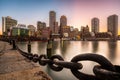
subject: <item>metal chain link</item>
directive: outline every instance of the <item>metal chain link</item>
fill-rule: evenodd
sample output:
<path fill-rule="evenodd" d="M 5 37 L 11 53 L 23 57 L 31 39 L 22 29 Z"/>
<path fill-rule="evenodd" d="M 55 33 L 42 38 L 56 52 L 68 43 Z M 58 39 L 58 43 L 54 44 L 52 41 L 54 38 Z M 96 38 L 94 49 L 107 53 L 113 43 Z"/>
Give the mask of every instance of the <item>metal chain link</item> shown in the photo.
<path fill-rule="evenodd" d="M 72 58 L 71 62 L 68 62 L 64 61 L 64 59 L 59 55 L 54 55 L 52 56 L 48 59 L 46 55 L 42 55 L 38 56 L 37 54 L 32 55 L 34 54 L 29 54 L 25 52 L 24 52 L 17 47 L 18 51 L 24 56 L 30 60 L 31 60 L 36 63 L 37 62 L 39 62 L 40 65 L 45 66 L 47 63 L 51 69 L 55 71 L 60 71 L 64 68 L 66 68 L 70 69 L 74 76 L 79 79 L 82 80 L 120 80 L 120 66 L 116 65 L 114 65 L 104 57 L 100 55 L 96 54 L 89 53 L 83 54 L 78 55 Z M 79 64 L 79 61 L 87 61 L 85 60 L 93 61 L 99 63 L 99 65 L 95 65 L 93 69 L 93 71 L 95 75 L 91 75 L 80 72 L 79 70 L 81 70 L 83 66 L 80 62 Z"/>

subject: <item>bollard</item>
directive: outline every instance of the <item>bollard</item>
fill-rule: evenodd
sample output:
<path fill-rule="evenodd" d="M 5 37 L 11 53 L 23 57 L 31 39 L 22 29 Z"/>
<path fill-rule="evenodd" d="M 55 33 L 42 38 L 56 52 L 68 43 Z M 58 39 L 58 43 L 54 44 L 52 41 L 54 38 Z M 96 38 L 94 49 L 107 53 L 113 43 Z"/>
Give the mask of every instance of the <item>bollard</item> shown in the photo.
<path fill-rule="evenodd" d="M 48 59 L 51 57 L 52 53 L 52 40 L 48 40 L 47 49 L 47 55 Z"/>
<path fill-rule="evenodd" d="M 31 53 L 31 44 L 29 40 L 28 45 L 28 53 Z"/>
<path fill-rule="evenodd" d="M 12 42 L 13 46 L 13 50 L 16 50 L 16 45 L 15 40 L 12 40 L 13 44 Z"/>
<path fill-rule="evenodd" d="M 61 49 L 63 49 L 64 43 L 63 39 L 62 41 L 61 39 L 60 42 Z"/>
<path fill-rule="evenodd" d="M 12 45 L 11 39 L 10 41 L 9 39 L 9 44 Z"/>

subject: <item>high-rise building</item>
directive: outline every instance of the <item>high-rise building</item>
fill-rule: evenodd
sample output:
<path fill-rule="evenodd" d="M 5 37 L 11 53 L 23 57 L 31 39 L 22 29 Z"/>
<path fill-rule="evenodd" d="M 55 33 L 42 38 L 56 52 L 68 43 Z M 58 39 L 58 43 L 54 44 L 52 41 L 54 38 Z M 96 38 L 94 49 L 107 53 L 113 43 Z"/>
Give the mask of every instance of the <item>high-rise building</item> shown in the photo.
<path fill-rule="evenodd" d="M 54 27 L 54 33 L 57 34 L 58 34 L 59 29 L 58 24 L 58 22 L 55 22 Z"/>
<path fill-rule="evenodd" d="M 46 24 L 47 23 L 43 22 L 43 28 L 46 28 Z"/>
<path fill-rule="evenodd" d="M 50 32 L 51 32 L 49 27 L 47 27 L 43 29 L 42 30 L 41 38 L 46 39 L 48 39 L 50 36 Z"/>
<path fill-rule="evenodd" d="M 82 26 L 81 27 L 81 32 L 84 34 L 89 33 L 89 28 L 87 24 L 86 27 Z"/>
<path fill-rule="evenodd" d="M 64 26 L 62 29 L 63 37 L 69 37 L 70 31 L 70 26 Z"/>
<path fill-rule="evenodd" d="M 35 32 L 36 28 L 32 25 L 28 25 L 29 32 L 29 36 L 35 36 Z"/>
<path fill-rule="evenodd" d="M 17 27 L 26 27 L 26 25 L 24 24 L 18 24 Z"/>
<path fill-rule="evenodd" d="M 92 32 L 97 33 L 99 32 L 99 19 L 97 18 L 93 18 L 91 21 L 91 26 Z"/>
<path fill-rule="evenodd" d="M 16 25 L 18 26 L 13 27 L 15 26 L 12 27 L 11 35 L 14 36 L 19 36 L 23 37 L 24 36 L 28 36 L 29 34 L 29 29 L 23 25 Z"/>
<path fill-rule="evenodd" d="M 66 16 L 62 15 L 64 16 L 61 16 L 60 21 L 60 23 L 62 27 L 67 26 L 67 20 Z"/>
<path fill-rule="evenodd" d="M 107 31 L 112 33 L 113 38 L 116 38 L 118 34 L 118 16 L 114 14 L 115 15 L 112 15 L 107 18 L 107 22 L 108 30 Z"/>
<path fill-rule="evenodd" d="M 52 32 L 53 34 L 54 32 L 54 28 L 56 20 L 56 12 L 54 11 L 50 11 L 49 16 L 49 26 Z"/>
<path fill-rule="evenodd" d="M 67 20 L 66 16 L 62 15 L 60 19 L 60 23 L 59 32 L 62 36 L 63 35 L 63 31 L 65 30 L 63 30 L 66 25 L 67 27 Z"/>
<path fill-rule="evenodd" d="M 4 35 L 8 35 L 9 32 L 10 34 L 10 28 L 12 28 L 12 27 L 17 25 L 17 20 L 10 18 L 12 17 L 6 16 L 8 17 L 2 17 L 2 34 Z"/>
<path fill-rule="evenodd" d="M 91 37 L 89 30 L 89 26 L 87 24 L 86 27 L 82 26 L 81 27 L 80 37 L 84 40 L 86 38 Z"/>
<path fill-rule="evenodd" d="M 39 21 L 37 23 L 37 30 L 42 30 L 40 29 L 46 28 L 46 23 Z"/>

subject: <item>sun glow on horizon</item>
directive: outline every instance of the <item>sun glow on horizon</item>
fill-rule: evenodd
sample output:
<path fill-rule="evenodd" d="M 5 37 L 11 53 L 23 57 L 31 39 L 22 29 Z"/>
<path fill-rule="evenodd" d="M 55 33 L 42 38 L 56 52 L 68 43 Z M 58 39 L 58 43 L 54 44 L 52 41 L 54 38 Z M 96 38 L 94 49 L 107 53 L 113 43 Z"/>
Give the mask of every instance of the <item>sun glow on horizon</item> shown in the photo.
<path fill-rule="evenodd" d="M 28 0 L 30 1 L 23 0 L 5 0 L 7 1 L 3 0 L 1 3 L 1 0 L 0 1 L 0 11 L 1 9 L 0 17 L 5 16 L 10 16 L 18 21 L 18 24 L 23 24 L 30 25 L 28 24 L 34 25 L 37 29 L 37 21 L 45 22 L 48 28 L 49 24 L 49 12 L 50 10 L 54 10 L 56 13 L 56 20 L 60 25 L 60 20 L 59 20 L 61 15 L 65 15 L 67 17 L 68 25 L 69 26 L 73 26 L 75 28 L 81 29 L 81 26 L 85 26 L 88 25 L 91 32 L 91 19 L 95 17 L 99 18 L 100 22 L 99 31 L 102 32 L 107 32 L 107 17 L 113 14 L 115 14 L 119 16 L 120 18 L 120 4 L 119 6 L 120 0 Z M 2 28 L 1 30 L 2 23 L 2 19 L 0 19 L 0 32 L 2 35 Z M 119 20 L 118 34 L 120 35 L 120 20 Z M 25 2 L 23 3 L 22 1 L 23 1 Z M 27 3 L 29 4 L 26 4 Z"/>
<path fill-rule="evenodd" d="M 0 35 L 2 35 L 2 32 L 0 28 Z"/>

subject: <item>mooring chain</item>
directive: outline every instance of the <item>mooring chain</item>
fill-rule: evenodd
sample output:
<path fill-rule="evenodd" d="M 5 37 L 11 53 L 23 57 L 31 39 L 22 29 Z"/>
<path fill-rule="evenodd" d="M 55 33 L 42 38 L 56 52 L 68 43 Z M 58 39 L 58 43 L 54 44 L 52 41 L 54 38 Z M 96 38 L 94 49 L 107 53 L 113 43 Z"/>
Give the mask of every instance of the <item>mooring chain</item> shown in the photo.
<path fill-rule="evenodd" d="M 39 62 L 40 65 L 44 66 L 48 64 L 51 69 L 55 71 L 60 71 L 64 68 L 70 69 L 73 75 L 77 78 L 81 80 L 120 80 L 120 66 L 118 65 L 114 65 L 103 56 L 102 56 L 98 54 L 87 53 L 78 55 L 72 58 L 71 61 L 71 62 L 64 61 L 64 59 L 59 55 L 52 55 L 49 59 L 46 54 L 45 56 L 44 54 L 39 56 L 38 54 L 27 53 L 21 50 L 16 46 L 16 48 L 20 53 L 22 55 L 32 61 L 36 63 Z M 85 60 L 92 61 L 99 63 L 99 65 L 95 65 L 93 69 L 93 71 L 95 75 L 92 75 L 84 73 L 80 71 L 83 67 L 83 65 L 79 62 L 82 61 L 87 61 Z"/>
<path fill-rule="evenodd" d="M 59 55 L 54 55 L 49 58 L 47 58 L 47 56 L 43 54 L 43 55 L 38 56 L 37 54 L 31 54 L 21 51 L 18 47 L 18 49 L 22 55 L 36 63 L 39 62 L 40 65 L 45 66 L 47 63 L 51 69 L 55 71 L 60 71 L 64 68 L 66 68 L 70 69 L 74 76 L 79 79 L 82 80 L 120 80 L 120 66 L 116 65 L 114 65 L 104 57 L 100 55 L 96 54 L 89 53 L 83 54 L 78 55 L 72 58 L 71 62 L 68 62 L 64 61 L 64 59 Z M 83 65 L 80 63 L 78 62 L 83 61 L 87 61 L 85 60 L 93 61 L 99 63 L 99 65 L 95 65 L 93 69 L 93 71 L 95 75 L 86 74 L 82 72 L 79 71 L 83 68 Z"/>
<path fill-rule="evenodd" d="M 93 71 L 95 75 L 91 75 L 83 73 L 77 70 L 71 70 L 71 71 L 74 75 L 75 76 L 79 79 L 84 80 L 120 80 L 120 66 L 116 66 L 112 65 L 112 63 L 108 61 L 105 57 L 102 56 L 97 54 L 87 53 L 85 54 L 81 54 L 74 57 L 71 61 L 74 62 L 82 61 L 86 60 L 93 61 L 99 63 L 99 65 L 95 65 L 93 69 Z"/>

